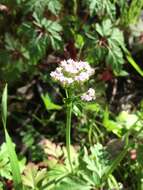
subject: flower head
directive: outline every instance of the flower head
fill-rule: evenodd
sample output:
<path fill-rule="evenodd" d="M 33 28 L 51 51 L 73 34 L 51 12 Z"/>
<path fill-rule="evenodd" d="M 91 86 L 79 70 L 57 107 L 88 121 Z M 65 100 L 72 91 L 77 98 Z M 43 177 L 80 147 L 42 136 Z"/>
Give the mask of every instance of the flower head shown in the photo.
<path fill-rule="evenodd" d="M 95 95 L 95 90 L 93 88 L 89 88 L 89 90 L 81 96 L 81 98 L 83 101 L 87 101 L 88 102 L 94 100 L 95 100 L 96 96 Z"/>
<path fill-rule="evenodd" d="M 84 83 L 85 82 L 89 80 L 90 76 L 92 76 L 94 73 L 94 69 L 92 68 L 91 67 L 88 62 L 78 61 L 80 62 L 70 59 L 62 61 L 61 60 L 60 66 L 56 68 L 56 70 L 50 73 L 51 77 L 56 81 L 60 83 L 63 87 L 67 87 L 71 85 Z"/>

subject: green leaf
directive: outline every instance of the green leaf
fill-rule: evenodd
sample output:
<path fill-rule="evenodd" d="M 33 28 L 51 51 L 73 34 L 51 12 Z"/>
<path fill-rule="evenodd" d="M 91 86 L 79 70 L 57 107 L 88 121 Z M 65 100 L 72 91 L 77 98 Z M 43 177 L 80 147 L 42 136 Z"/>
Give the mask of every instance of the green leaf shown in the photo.
<path fill-rule="evenodd" d="M 46 20 L 46 24 L 47 23 L 49 28 L 47 28 L 47 30 L 53 32 L 53 31 L 60 32 L 62 30 L 62 26 L 57 22 L 53 22 L 49 20 Z"/>
<path fill-rule="evenodd" d="M 84 155 L 83 160 L 86 164 L 88 166 L 86 166 L 90 171 L 94 172 L 99 179 L 101 179 L 101 178 L 104 173 L 104 171 L 106 167 L 108 164 L 108 159 L 109 155 L 108 154 L 104 149 L 104 148 L 101 144 L 97 143 L 97 144 L 91 147 L 90 148 L 90 152 L 91 152 L 90 154 L 88 153 L 86 148 L 84 149 L 85 151 Z M 106 161 L 105 159 L 106 157 Z"/>
<path fill-rule="evenodd" d="M 65 178 L 62 182 L 55 186 L 54 190 L 82 190 L 80 189 L 85 190 L 90 190 L 91 188 L 91 186 L 87 184 L 83 181 L 79 179 L 73 178 L 74 179 L 70 178 Z"/>
<path fill-rule="evenodd" d="M 47 9 L 52 13 L 57 16 L 60 13 L 62 6 L 59 0 L 37 0 L 39 1 L 35 0 L 30 0 L 29 2 L 28 0 L 26 4 L 27 8 L 26 6 L 27 11 L 31 11 L 35 12 L 40 15 L 42 15 L 42 13 L 43 13 L 45 9 Z"/>
<path fill-rule="evenodd" d="M 126 57 L 128 61 L 139 74 L 143 77 L 143 71 L 139 66 L 134 60 L 131 56 L 132 55 L 127 55 Z"/>
<path fill-rule="evenodd" d="M 119 74 L 118 72 L 119 76 L 124 77 L 129 76 L 129 73 L 127 71 L 123 70 L 121 70 L 120 72 L 119 70 Z"/>
<path fill-rule="evenodd" d="M 8 154 L 7 150 L 6 145 L 7 144 L 3 143 L 0 148 L 0 176 L 5 177 L 7 179 L 12 179 L 11 172 L 11 170 L 9 162 Z"/>
<path fill-rule="evenodd" d="M 40 183 L 40 187 L 42 183 L 42 181 L 45 179 L 46 175 L 46 171 L 47 173 L 46 169 L 44 169 L 38 170 L 38 166 L 35 165 L 31 163 L 27 165 L 24 171 L 24 173 L 22 177 L 24 185 L 30 187 L 34 190 L 37 188 Z"/>
<path fill-rule="evenodd" d="M 125 123 L 127 127 L 128 128 L 129 128 L 139 120 L 137 119 L 139 119 L 137 115 L 133 114 L 129 114 L 127 111 L 124 111 L 120 112 L 120 113 L 118 117 L 119 121 L 124 122 L 125 122 Z"/>
<path fill-rule="evenodd" d="M 75 38 L 75 43 L 77 48 L 79 49 L 83 47 L 84 45 L 84 38 L 81 36 L 83 35 L 77 34 Z"/>
<path fill-rule="evenodd" d="M 122 70 L 122 66 L 124 62 L 123 52 L 127 53 L 127 48 L 126 50 L 124 39 L 123 32 L 113 25 L 111 19 L 104 19 L 101 24 L 96 23 L 96 32 L 102 37 L 98 37 L 102 45 L 101 45 L 97 45 L 96 52 L 96 54 L 99 60 L 102 61 L 106 60 L 106 64 L 112 66 L 112 68 L 114 72 L 115 75 L 120 75 Z M 103 40 L 103 44 L 102 44 L 102 40 Z"/>
<path fill-rule="evenodd" d="M 46 155 L 49 156 L 50 156 L 57 159 L 62 157 L 63 155 L 63 151 L 61 146 L 60 145 L 56 145 L 56 144 L 51 142 L 50 140 L 46 139 L 45 139 L 43 144 L 42 147 L 43 148 Z"/>
<path fill-rule="evenodd" d="M 123 124 L 127 130 L 129 130 L 133 128 L 135 129 L 133 130 L 139 131 L 142 127 L 142 123 L 138 116 L 138 115 L 131 113 L 125 112 L 127 111 L 123 111 L 121 112 L 120 113 L 118 117 L 117 116 L 117 121 L 121 123 L 123 123 Z"/>
<path fill-rule="evenodd" d="M 102 25 L 102 29 L 104 36 L 110 36 L 112 31 L 112 23 L 110 19 L 105 19 L 107 20 L 103 20 Z"/>
<path fill-rule="evenodd" d="M 121 48 L 122 48 L 123 51 L 127 53 L 127 50 L 125 46 L 124 37 L 123 32 L 117 28 L 113 28 L 112 33 L 109 39 L 108 40 L 109 43 L 111 47 L 118 46 Z"/>
<path fill-rule="evenodd" d="M 86 104 L 84 108 L 87 110 L 95 112 L 99 112 L 100 110 L 100 106 L 98 104 L 94 103 L 90 103 Z"/>
<path fill-rule="evenodd" d="M 6 128 L 7 112 L 7 83 L 6 85 L 3 92 L 2 99 L 2 118 L 4 129 L 6 141 L 6 143 L 8 154 L 10 161 L 10 163 L 12 174 L 13 179 L 14 183 L 15 190 L 18 190 L 23 189 L 22 184 L 21 176 L 20 171 L 19 165 L 17 157 L 14 146 L 13 145 L 12 141 L 8 133 Z"/>
<path fill-rule="evenodd" d="M 80 117 L 82 115 L 81 111 L 77 105 L 74 105 L 73 108 L 73 113 L 78 117 Z"/>
<path fill-rule="evenodd" d="M 122 66 L 124 62 L 122 50 L 117 46 L 112 46 L 111 50 L 110 48 L 106 57 L 106 62 L 108 65 L 112 65 L 113 69 L 115 73 L 115 74 L 119 75 L 119 74 L 121 71 Z"/>
<path fill-rule="evenodd" d="M 100 6 L 100 2 L 96 0 L 91 0 L 89 1 L 90 5 L 89 3 L 90 14 L 92 15 L 97 8 L 98 7 Z"/>
<path fill-rule="evenodd" d="M 48 0 L 47 6 L 48 4 L 48 9 L 54 14 L 56 15 L 59 14 L 60 11 L 62 7 L 60 1 L 58 0 Z"/>
<path fill-rule="evenodd" d="M 113 171 L 117 168 L 119 164 L 123 159 L 127 153 L 128 149 L 128 146 L 127 146 L 123 148 L 125 149 L 123 150 L 122 150 L 116 158 L 117 159 L 113 160 L 111 165 L 107 167 L 104 174 L 102 179 L 103 181 L 107 179 L 108 179 L 109 175 L 113 173 Z"/>
<path fill-rule="evenodd" d="M 41 97 L 45 106 L 47 110 L 61 110 L 62 108 L 63 107 L 52 102 L 48 94 L 47 92 L 47 94 L 43 95 L 45 94 L 41 94 Z"/>
<path fill-rule="evenodd" d="M 109 119 L 109 112 L 107 108 L 106 109 L 104 113 L 103 124 L 105 128 L 109 131 L 111 131 L 119 137 L 121 137 L 122 127 L 122 125 L 120 123 L 113 120 Z"/>
<path fill-rule="evenodd" d="M 42 44 L 45 48 L 45 45 L 49 44 L 49 42 L 50 42 L 53 48 L 54 49 L 58 49 L 60 46 L 60 44 L 62 40 L 60 33 L 62 30 L 62 26 L 56 21 L 47 20 L 46 18 L 42 18 L 40 17 L 35 13 L 33 13 L 33 16 L 35 19 L 34 23 L 36 27 L 37 27 L 41 29 L 41 34 L 37 33 L 37 37 L 36 39 L 37 43 L 39 40 L 40 44 L 38 43 L 40 45 L 39 48 L 40 50 Z M 33 38 L 34 42 L 35 40 L 35 33 L 33 32 L 34 33 Z M 42 29 L 43 29 L 47 32 L 42 33 Z M 30 29 L 27 28 L 29 32 L 30 32 Z M 31 30 L 33 27 L 34 26 L 31 26 Z M 37 28 L 36 31 L 38 31 Z"/>
<path fill-rule="evenodd" d="M 88 6 L 90 13 L 91 16 L 96 15 L 100 16 L 99 17 L 104 15 L 107 14 L 111 19 L 112 17 L 112 20 L 115 15 L 115 4 L 111 3 L 111 1 L 109 0 L 104 1 L 102 0 L 85 0 L 85 4 L 88 5 Z"/>
<path fill-rule="evenodd" d="M 104 35 L 101 25 L 97 24 L 96 25 L 96 30 L 101 36 L 105 36 Z"/>
<path fill-rule="evenodd" d="M 13 178 L 14 184 L 16 190 L 22 189 L 22 183 L 20 171 L 19 165 L 16 153 L 11 139 L 6 129 L 5 133 L 6 139 L 6 143 L 9 156 L 11 168 Z"/>
<path fill-rule="evenodd" d="M 109 188 L 112 189 L 120 190 L 119 185 L 114 176 L 110 174 L 108 178 L 108 180 Z"/>
<path fill-rule="evenodd" d="M 69 170 L 64 166 L 66 165 L 57 164 L 49 171 L 48 172 L 48 179 L 49 179 L 48 183 L 50 186 L 51 183 L 55 183 L 61 180 L 65 177 L 69 175 Z"/>
<path fill-rule="evenodd" d="M 4 128 L 6 128 L 7 114 L 7 83 L 6 85 L 3 92 L 2 99 L 2 120 Z"/>

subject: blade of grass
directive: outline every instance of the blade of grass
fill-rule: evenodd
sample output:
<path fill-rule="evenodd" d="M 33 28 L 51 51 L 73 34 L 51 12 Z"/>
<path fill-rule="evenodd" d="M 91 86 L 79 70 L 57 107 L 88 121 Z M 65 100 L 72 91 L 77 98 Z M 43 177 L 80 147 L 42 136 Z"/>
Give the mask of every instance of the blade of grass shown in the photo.
<path fill-rule="evenodd" d="M 109 175 L 113 173 L 113 172 L 117 167 L 121 161 L 122 161 L 126 154 L 128 150 L 128 145 L 127 148 L 126 146 L 122 152 L 121 150 L 121 152 L 113 162 L 111 165 L 112 166 L 109 166 L 105 172 L 105 174 L 102 179 L 103 179 L 104 182 L 107 178 L 108 180 Z"/>
<path fill-rule="evenodd" d="M 112 164 L 108 167 L 107 168 L 105 171 L 105 173 L 103 175 L 102 180 L 104 181 L 108 179 L 109 175 L 113 173 L 113 172 L 124 158 L 127 153 L 127 152 L 129 148 L 129 132 L 127 132 L 127 135 L 126 133 L 123 139 L 125 143 L 125 147 L 124 148 L 119 154 L 116 158 L 117 159 L 113 160 Z"/>
<path fill-rule="evenodd" d="M 124 135 L 122 139 L 123 139 L 125 143 L 125 147 L 124 148 L 119 154 L 116 159 L 112 162 L 112 164 L 108 167 L 107 168 L 104 175 L 103 174 L 103 178 L 102 178 L 104 182 L 107 178 L 108 180 L 109 175 L 113 173 L 113 172 L 124 158 L 127 153 L 130 146 L 129 139 L 130 134 L 131 134 L 135 124 L 140 120 L 137 120 L 130 128 L 128 132 Z M 135 138 L 137 134 L 133 137 Z"/>
<path fill-rule="evenodd" d="M 4 128 L 6 143 L 8 153 L 9 157 L 10 163 L 12 174 L 15 190 L 23 190 L 22 183 L 22 181 L 20 171 L 18 160 L 13 143 L 10 137 L 6 128 L 7 114 L 7 83 L 6 85 L 3 92 L 2 99 L 2 103 L 1 107 L 2 111 L 2 120 Z"/>
<path fill-rule="evenodd" d="M 140 75 L 143 77 L 143 71 L 134 60 L 131 56 L 132 55 L 127 55 L 126 57 L 128 61 Z"/>

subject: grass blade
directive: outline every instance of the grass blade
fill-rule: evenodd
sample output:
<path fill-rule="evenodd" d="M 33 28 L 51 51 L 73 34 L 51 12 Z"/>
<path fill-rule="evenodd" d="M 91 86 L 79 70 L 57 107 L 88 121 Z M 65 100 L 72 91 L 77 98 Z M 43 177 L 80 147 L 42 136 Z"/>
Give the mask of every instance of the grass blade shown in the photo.
<path fill-rule="evenodd" d="M 18 160 L 15 150 L 13 143 L 10 137 L 6 128 L 7 112 L 7 85 L 6 85 L 3 92 L 2 99 L 2 120 L 4 128 L 6 143 L 8 153 L 9 157 L 10 163 L 13 179 L 15 190 L 21 190 L 23 189 L 22 185 L 22 181 L 20 171 Z"/>
<path fill-rule="evenodd" d="M 140 75 L 143 77 L 143 71 L 139 66 L 130 55 L 128 55 L 126 56 L 128 61 Z"/>
<path fill-rule="evenodd" d="M 7 83 L 6 85 L 3 92 L 2 99 L 2 120 L 4 128 L 5 129 L 6 128 L 7 114 Z"/>

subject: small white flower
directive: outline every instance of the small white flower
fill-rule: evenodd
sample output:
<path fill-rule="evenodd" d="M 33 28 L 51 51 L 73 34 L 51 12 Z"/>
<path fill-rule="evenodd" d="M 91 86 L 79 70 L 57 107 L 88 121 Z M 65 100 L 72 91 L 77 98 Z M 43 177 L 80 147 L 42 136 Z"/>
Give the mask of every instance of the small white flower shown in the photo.
<path fill-rule="evenodd" d="M 80 82 L 84 82 L 88 80 L 89 80 L 89 76 L 87 72 L 82 72 L 77 76 L 75 77 L 75 81 Z"/>
<path fill-rule="evenodd" d="M 89 88 L 88 93 L 90 96 L 95 97 L 95 90 L 93 88 Z"/>
<path fill-rule="evenodd" d="M 95 90 L 91 88 L 89 88 L 89 90 L 81 96 L 81 98 L 83 101 L 87 101 L 88 102 L 96 99 L 95 92 Z"/>
<path fill-rule="evenodd" d="M 62 61 L 61 60 L 60 67 L 57 67 L 55 71 L 51 72 L 50 75 L 54 80 L 58 82 L 64 87 L 65 87 L 76 84 L 77 83 L 83 83 L 87 81 L 94 73 L 94 69 L 92 68 L 91 67 L 88 62 L 78 61 L 80 62 L 76 61 L 75 61 L 71 59 Z"/>

